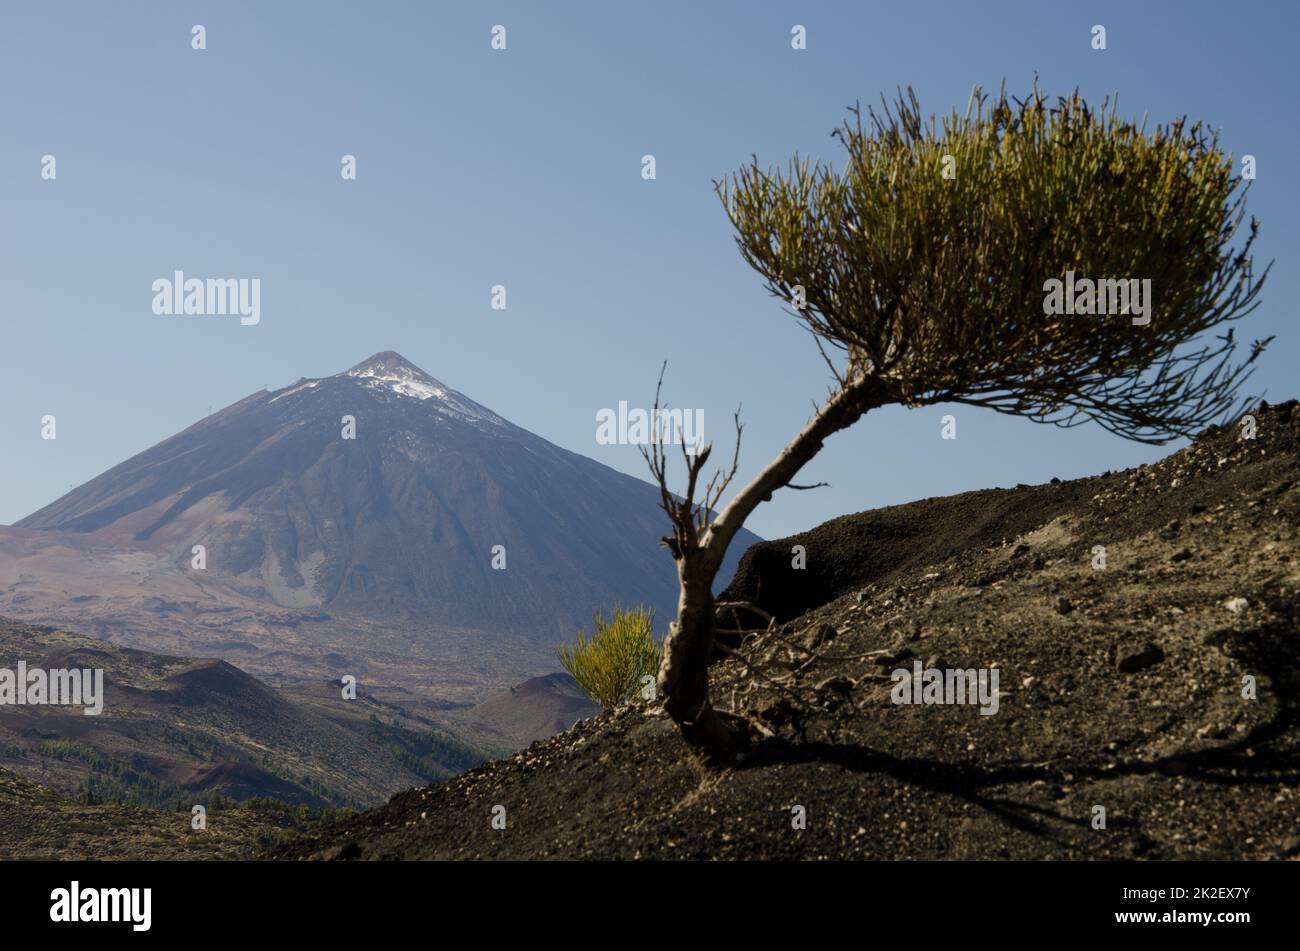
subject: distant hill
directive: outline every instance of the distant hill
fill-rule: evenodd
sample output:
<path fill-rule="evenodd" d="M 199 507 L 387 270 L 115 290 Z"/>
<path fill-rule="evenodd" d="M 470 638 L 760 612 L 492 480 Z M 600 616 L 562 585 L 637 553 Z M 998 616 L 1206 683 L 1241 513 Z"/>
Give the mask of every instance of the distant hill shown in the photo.
<path fill-rule="evenodd" d="M 452 715 L 452 722 L 486 731 L 485 736 L 496 740 L 496 744 L 516 751 L 567 729 L 580 719 L 596 715 L 603 709 L 583 693 L 573 678 L 566 673 L 557 673 L 530 679 L 469 709 Z"/>
<path fill-rule="evenodd" d="M 1300 858 L 1300 403 L 1255 409 L 1258 438 L 1241 439 L 1239 427 L 1213 428 L 1157 464 L 1070 482 L 964 494 L 848 516 L 771 547 L 808 542 L 808 573 L 793 579 L 765 545 L 749 551 L 732 588 L 788 618 L 770 633 L 748 636 L 738 649 L 768 680 L 729 657 L 712 666 L 715 704 L 743 713 L 754 725 L 751 749 L 728 769 L 704 769 L 657 705 L 636 699 L 504 760 L 494 761 L 442 784 L 397 795 L 382 808 L 315 830 L 271 854 L 291 858 L 474 858 L 1271 859 Z M 975 704 L 895 704 L 893 670 L 997 670 L 997 710 L 985 716 Z M 506 806 L 509 833 L 494 832 L 483 819 L 493 803 Z M 806 829 L 791 827 L 795 806 L 804 807 Z M 1107 811 L 1104 831 L 1092 827 L 1098 804 Z"/>
<path fill-rule="evenodd" d="M 103 713 L 86 717 L 80 708 L 39 705 L 0 705 L 0 765 L 59 794 L 169 806 L 177 800 L 202 803 L 215 794 L 239 800 L 257 796 L 314 807 L 375 805 L 397 789 L 452 776 L 506 747 L 477 748 L 456 737 L 431 709 L 413 704 L 386 704 L 360 691 L 355 700 L 344 700 L 339 684 L 302 688 L 269 687 L 226 662 L 162 656 L 109 644 L 84 636 L 0 619 L 0 668 L 14 670 L 21 659 L 29 669 L 94 668 L 104 669 Z"/>

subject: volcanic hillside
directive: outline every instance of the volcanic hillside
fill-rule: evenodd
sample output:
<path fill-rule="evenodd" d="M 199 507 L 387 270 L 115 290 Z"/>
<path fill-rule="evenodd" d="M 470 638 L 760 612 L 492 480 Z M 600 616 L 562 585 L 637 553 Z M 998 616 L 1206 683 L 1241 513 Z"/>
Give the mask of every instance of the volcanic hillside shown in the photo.
<path fill-rule="evenodd" d="M 471 745 L 431 718 L 429 709 L 408 703 L 385 704 L 362 690 L 347 699 L 338 683 L 286 688 L 268 686 L 224 661 L 156 655 L 49 628 L 24 625 L 0 617 L 0 669 L 14 671 L 22 661 L 29 670 L 102 669 L 104 690 L 101 714 L 86 716 L 80 706 L 0 703 L 0 766 L 61 795 L 171 806 L 179 799 L 202 803 L 219 794 L 226 799 L 271 798 L 294 806 L 360 806 L 380 803 L 395 790 L 452 775 L 512 746 L 502 742 Z M 0 791 L 0 811 L 11 806 Z"/>
<path fill-rule="evenodd" d="M 969 493 L 840 518 L 801 536 L 750 549 L 730 593 L 778 615 L 770 631 L 743 639 L 743 663 L 728 657 L 712 667 L 715 705 L 745 714 L 754 724 L 752 747 L 724 769 L 704 767 L 684 744 L 658 704 L 639 701 L 586 721 L 509 759 L 490 763 L 444 783 L 399 794 L 384 807 L 314 831 L 274 854 L 299 858 L 1276 858 L 1300 856 L 1300 566 L 1296 533 L 1300 515 L 1300 407 L 1294 402 L 1256 410 L 1257 438 L 1244 440 L 1239 426 L 1212 429 L 1158 464 L 1070 482 Z M 982 669 L 999 673 L 996 711 L 985 716 L 978 705 L 893 703 L 894 671 L 919 663 L 926 669 Z M 807 571 L 791 572 L 786 553 L 794 542 L 808 547 Z M 495 805 L 506 807 L 507 829 L 493 830 L 490 819 Z M 806 829 L 795 828 L 796 806 L 806 812 Z"/>

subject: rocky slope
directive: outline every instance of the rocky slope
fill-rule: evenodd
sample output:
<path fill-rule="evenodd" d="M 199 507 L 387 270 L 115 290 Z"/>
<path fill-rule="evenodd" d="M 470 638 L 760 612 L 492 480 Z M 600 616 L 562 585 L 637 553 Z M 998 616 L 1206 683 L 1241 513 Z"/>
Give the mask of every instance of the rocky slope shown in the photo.
<path fill-rule="evenodd" d="M 1300 855 L 1300 404 L 1258 408 L 1256 439 L 1242 439 L 1239 427 L 1214 428 L 1158 464 L 1071 482 L 969 494 L 850 516 L 747 555 L 731 593 L 766 606 L 782 619 L 770 631 L 743 637 L 744 664 L 728 658 L 713 665 L 715 703 L 751 718 L 755 739 L 749 751 L 726 769 L 706 769 L 683 744 L 657 704 L 638 701 L 445 783 L 400 794 L 381 808 L 311 832 L 271 854 L 291 858 L 1293 858 Z M 895 704 L 893 671 L 919 662 L 926 669 L 982 669 L 999 673 L 996 714 L 968 704 Z M 772 557 L 797 541 L 808 547 L 808 573 L 789 572 L 787 558 Z M 495 807 L 504 807 L 505 829 L 493 828 Z"/>

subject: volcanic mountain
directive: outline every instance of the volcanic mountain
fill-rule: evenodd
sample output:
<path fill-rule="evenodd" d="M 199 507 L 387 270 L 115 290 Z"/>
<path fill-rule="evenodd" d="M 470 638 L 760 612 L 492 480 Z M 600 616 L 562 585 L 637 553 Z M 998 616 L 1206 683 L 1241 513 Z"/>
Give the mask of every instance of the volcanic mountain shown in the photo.
<path fill-rule="evenodd" d="M 221 656 L 261 673 L 336 675 L 362 666 L 373 682 L 400 683 L 422 659 L 437 658 L 436 667 L 419 667 L 418 678 L 442 680 L 441 696 L 468 702 L 486 696 L 467 689 L 473 684 L 503 686 L 555 668 L 553 647 L 613 603 L 652 605 L 665 623 L 676 605 L 673 561 L 658 543 L 667 526 L 656 487 L 548 443 L 438 381 L 396 353 L 386 350 L 336 375 L 255 393 L 98 476 L 0 533 L 0 610 L 13 615 L 58 623 L 151 650 Z M 732 551 L 743 552 L 756 538 L 743 532 Z"/>

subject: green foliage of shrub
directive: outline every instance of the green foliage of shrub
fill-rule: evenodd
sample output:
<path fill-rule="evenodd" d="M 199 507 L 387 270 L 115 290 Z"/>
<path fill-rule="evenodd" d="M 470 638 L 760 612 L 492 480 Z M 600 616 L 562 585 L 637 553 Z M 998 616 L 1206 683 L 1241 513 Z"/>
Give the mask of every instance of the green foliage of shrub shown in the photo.
<path fill-rule="evenodd" d="M 784 169 L 751 163 L 717 185 L 743 257 L 819 339 L 846 354 L 846 379 L 875 378 L 886 387 L 888 401 L 911 406 L 960 401 L 1063 426 L 1092 420 L 1127 438 L 1154 443 L 1193 433 L 1232 411 L 1239 387 L 1268 341 L 1255 341 L 1245 362 L 1234 366 L 1232 333 L 1182 349 L 1200 334 L 1252 312 L 1267 273 L 1256 274 L 1250 252 L 1258 229 L 1254 219 L 1240 243 L 1248 187 L 1208 126 L 1178 118 L 1153 130 L 1120 117 L 1113 99 L 1091 108 L 1077 93 L 1051 101 L 1036 85 L 1024 101 L 975 91 L 966 111 L 926 120 L 911 90 L 881 112 L 855 110 L 836 134 L 848 153 L 842 170 L 797 156 Z M 1151 280 L 1155 308 L 1141 328 L 1123 319 L 1045 313 L 1045 281 L 1078 276 Z"/>
<path fill-rule="evenodd" d="M 588 696 L 608 709 L 625 701 L 638 691 L 645 676 L 654 676 L 660 663 L 660 649 L 654 638 L 654 610 L 643 607 L 624 609 L 615 606 L 608 621 L 600 611 L 594 616 L 592 633 L 589 640 L 585 631 L 580 631 L 573 646 L 561 645 L 558 652 L 562 665 Z"/>

